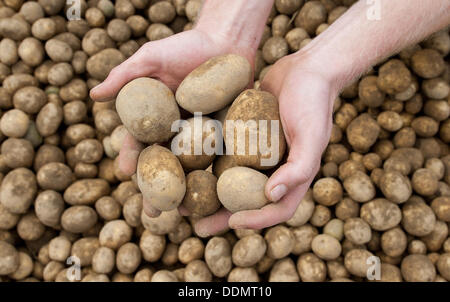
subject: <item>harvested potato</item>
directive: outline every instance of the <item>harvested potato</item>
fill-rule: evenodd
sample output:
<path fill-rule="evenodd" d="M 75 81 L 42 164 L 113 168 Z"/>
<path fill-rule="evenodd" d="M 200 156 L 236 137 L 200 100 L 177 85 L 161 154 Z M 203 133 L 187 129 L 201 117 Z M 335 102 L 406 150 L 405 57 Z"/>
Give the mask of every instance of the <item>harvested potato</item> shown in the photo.
<path fill-rule="evenodd" d="M 98 217 L 95 211 L 91 207 L 83 205 L 77 205 L 67 208 L 63 213 L 61 217 L 61 224 L 64 229 L 70 232 L 75 233 L 82 233 L 87 231 L 93 227 L 96 224 Z"/>
<path fill-rule="evenodd" d="M 258 209 L 269 203 L 264 192 L 264 187 L 268 178 L 264 174 L 252 169 L 244 167 L 233 167 L 224 171 L 217 182 L 217 192 L 220 202 L 232 213 L 245 210 Z"/>
<path fill-rule="evenodd" d="M 244 268 L 236 267 L 232 269 L 228 275 L 227 280 L 227 282 L 259 282 L 260 280 L 258 275 L 255 269 L 250 267 L 251 268 Z"/>
<path fill-rule="evenodd" d="M 226 276 L 230 271 L 232 267 L 232 262 L 231 249 L 230 245 L 226 239 L 222 237 L 213 237 L 207 242 L 204 252 L 204 257 L 209 269 L 213 275 L 220 278 Z"/>
<path fill-rule="evenodd" d="M 412 199 L 405 203 L 402 209 L 402 225 L 407 232 L 412 235 L 417 236 L 424 236 L 429 234 L 433 231 L 436 221 L 436 217 L 431 207 L 430 207 L 423 201 L 418 198 Z"/>
<path fill-rule="evenodd" d="M 150 231 L 155 234 L 162 235 L 167 234 L 175 230 L 182 218 L 177 209 L 169 211 L 163 211 L 157 218 L 152 218 L 148 216 L 142 211 L 141 217 L 141 221 L 144 227 Z"/>
<path fill-rule="evenodd" d="M 375 187 L 372 182 L 369 176 L 362 172 L 357 171 L 345 179 L 343 185 L 350 198 L 356 201 L 361 202 L 366 202 L 373 199 L 375 196 Z"/>
<path fill-rule="evenodd" d="M 187 264 L 195 260 L 200 259 L 202 258 L 204 253 L 205 247 L 201 240 L 199 238 L 195 237 L 190 237 L 183 241 L 179 247 L 178 252 L 178 258 L 181 263 L 186 264 Z"/>
<path fill-rule="evenodd" d="M 341 246 L 338 240 L 332 236 L 325 234 L 322 234 L 315 236 L 311 243 L 311 247 L 313 252 L 322 259 L 327 260 L 333 260 L 337 258 L 341 253 Z"/>
<path fill-rule="evenodd" d="M 192 113 L 197 112 L 202 112 L 202 114 L 208 114 L 219 110 L 231 103 L 244 88 L 248 86 L 251 78 L 252 70 L 250 65 L 246 59 L 237 55 L 230 54 L 212 58 L 195 69 L 182 81 L 176 92 L 176 99 L 178 104 L 184 109 Z M 215 78 L 212 84 L 210 78 Z"/>
<path fill-rule="evenodd" d="M 132 229 L 124 220 L 115 220 L 107 222 L 103 227 L 100 232 L 99 237 L 99 241 L 100 245 L 116 250 L 126 243 L 129 242 L 132 236 Z"/>
<path fill-rule="evenodd" d="M 65 208 L 63 199 L 60 193 L 50 190 L 46 190 L 39 193 L 36 198 L 34 206 L 35 212 L 40 222 L 47 226 L 54 227 L 58 226 L 60 223 L 61 217 Z"/>
<path fill-rule="evenodd" d="M 345 221 L 344 226 L 344 232 L 345 238 L 354 244 L 361 245 L 369 242 L 372 236 L 371 229 L 368 223 L 366 223 L 363 219 L 359 218 L 350 218 Z"/>
<path fill-rule="evenodd" d="M 372 252 L 362 249 L 353 249 L 345 255 L 344 264 L 347 270 L 352 274 L 359 277 L 366 277 L 369 269 L 370 263 L 369 258 L 373 256 Z"/>
<path fill-rule="evenodd" d="M 292 259 L 288 258 L 283 258 L 285 259 L 278 260 L 273 266 L 270 272 L 269 281 L 270 282 L 298 282 L 299 280 L 299 276 L 297 272 L 296 267 Z"/>
<path fill-rule="evenodd" d="M 37 185 L 35 175 L 29 170 L 25 168 L 17 168 L 10 172 L 3 178 L 0 189 L 0 200 L 3 206 L 10 212 L 14 214 L 22 214 L 26 213 L 34 198 L 37 191 Z M 21 188 L 21 190 L 17 190 L 17 188 Z"/>
<path fill-rule="evenodd" d="M 280 259 L 285 257 L 293 250 L 295 240 L 293 235 L 289 228 L 279 225 L 269 229 L 266 233 L 264 237 L 267 243 L 267 255 L 274 259 Z"/>
<path fill-rule="evenodd" d="M 381 177 L 379 186 L 385 197 L 389 200 L 398 204 L 406 202 L 412 194 L 412 188 L 411 183 L 407 177 L 403 176 L 400 172 L 389 170 L 384 173 Z"/>
<path fill-rule="evenodd" d="M 184 275 L 184 281 L 187 282 L 211 282 L 212 280 L 212 275 L 208 268 L 208 267 L 204 261 L 200 260 L 193 260 L 186 265 Z"/>
<path fill-rule="evenodd" d="M 0 241 L 0 275 L 8 275 L 14 273 L 19 268 L 20 262 L 20 256 L 19 252 L 15 249 L 15 247 L 5 241 L 1 240 Z"/>
<path fill-rule="evenodd" d="M 380 231 L 384 231 L 392 228 L 398 225 L 402 218 L 402 213 L 399 207 L 394 203 L 382 198 L 378 198 L 364 204 L 361 208 L 361 218 L 369 224 L 373 230 Z"/>
<path fill-rule="evenodd" d="M 217 178 L 212 173 L 201 170 L 197 170 L 188 174 L 186 178 L 186 193 L 183 200 L 183 206 L 193 214 L 201 216 L 207 216 L 212 214 L 218 210 L 220 206 L 216 188 L 217 184 Z"/>
<path fill-rule="evenodd" d="M 232 259 L 234 264 L 240 267 L 249 267 L 253 266 L 261 260 L 266 252 L 267 247 L 266 243 L 264 239 L 261 235 L 256 234 L 244 237 L 235 243 L 232 252 Z"/>
<path fill-rule="evenodd" d="M 380 127 L 376 121 L 371 117 L 367 114 L 361 114 L 356 118 L 352 120 L 346 129 L 346 132 L 349 142 L 356 151 L 361 152 L 367 152 L 369 149 L 375 142 L 378 137 L 380 131 Z"/>
<path fill-rule="evenodd" d="M 306 224 L 313 214 L 315 206 L 311 190 L 308 190 L 307 192 L 300 202 L 294 214 L 290 219 L 286 221 L 286 224 L 292 227 L 297 227 Z"/>
<path fill-rule="evenodd" d="M 334 178 L 329 177 L 327 178 L 323 178 L 316 181 L 313 187 L 313 199 L 322 205 L 327 206 L 331 206 L 335 204 L 341 200 L 343 195 L 342 185 Z"/>
<path fill-rule="evenodd" d="M 408 282 L 429 282 L 434 281 L 436 275 L 436 271 L 435 267 L 432 263 L 427 256 L 415 254 L 416 255 L 409 255 L 404 258 L 401 263 L 401 272 L 404 279 Z"/>
<path fill-rule="evenodd" d="M 269 64 L 273 64 L 280 59 L 288 54 L 289 50 L 289 46 L 287 42 L 283 37 L 278 36 L 274 36 L 270 38 L 269 38 L 264 44 L 262 51 L 264 60 Z"/>
<path fill-rule="evenodd" d="M 297 266 L 297 270 L 299 274 L 301 281 L 306 282 L 321 282 L 325 281 L 326 275 L 326 266 L 324 262 L 319 258 L 315 255 L 311 253 L 304 253 L 298 258 L 296 266 Z"/>
<path fill-rule="evenodd" d="M 18 138 L 23 137 L 26 133 L 28 129 L 29 125 L 29 118 L 26 113 L 18 109 L 13 109 L 4 113 L 1 118 L 0 123 L 0 129 L 3 134 L 9 137 Z"/>
<path fill-rule="evenodd" d="M 107 181 L 100 179 L 83 179 L 73 182 L 64 192 L 64 200 L 68 203 L 72 205 L 91 205 L 95 203 L 100 197 L 108 195 L 110 192 L 110 187 Z"/>
<path fill-rule="evenodd" d="M 321 23 L 326 23 L 327 19 L 327 12 L 325 8 L 321 2 L 317 1 L 309 1 L 304 4 L 300 10 L 295 20 L 295 26 L 303 28 L 311 35 L 315 34 L 317 28 Z"/>
<path fill-rule="evenodd" d="M 426 79 L 434 78 L 440 75 L 444 71 L 445 65 L 442 56 L 436 50 L 430 49 L 422 49 L 424 50 L 419 50 L 412 56 L 411 61 L 411 66 L 415 73 L 422 77 Z"/>

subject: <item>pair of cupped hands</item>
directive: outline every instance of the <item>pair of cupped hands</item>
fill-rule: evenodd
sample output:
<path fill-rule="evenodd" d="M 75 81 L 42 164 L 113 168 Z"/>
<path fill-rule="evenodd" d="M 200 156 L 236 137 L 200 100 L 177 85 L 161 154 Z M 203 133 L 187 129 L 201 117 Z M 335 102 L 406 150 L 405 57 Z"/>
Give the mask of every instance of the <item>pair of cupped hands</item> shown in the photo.
<path fill-rule="evenodd" d="M 309 187 L 320 167 L 321 156 L 328 143 L 332 126 L 332 106 L 338 92 L 331 79 L 327 78 L 326 70 L 314 62 L 306 52 L 300 52 L 287 56 L 277 61 L 265 76 L 261 84 L 261 89 L 270 92 L 278 98 L 281 121 L 289 149 L 287 161 L 269 179 L 265 188 L 266 197 L 272 202 L 260 209 L 243 211 L 232 214 L 224 208 L 212 215 L 201 219 L 195 225 L 195 230 L 198 235 L 204 237 L 215 234 L 229 227 L 236 229 L 244 228 L 259 229 L 281 223 L 292 217 L 299 203 Z M 194 69 L 210 58 L 219 55 L 233 53 L 243 56 L 254 66 L 255 50 L 248 48 L 238 49 L 225 39 L 210 35 L 197 29 L 193 29 L 161 40 L 146 43 L 134 55 L 112 70 L 104 82 L 92 89 L 90 93 L 91 98 L 96 101 L 111 101 L 126 83 L 138 77 L 151 77 L 161 81 L 174 91 L 186 76 Z M 144 146 L 129 134 L 125 139 L 119 155 L 119 169 L 127 175 L 133 175 L 136 171 L 138 157 Z M 150 216 L 155 216 L 155 212 L 147 202 L 144 195 L 144 212 Z M 190 215 L 182 205 L 179 210 L 182 215 Z"/>

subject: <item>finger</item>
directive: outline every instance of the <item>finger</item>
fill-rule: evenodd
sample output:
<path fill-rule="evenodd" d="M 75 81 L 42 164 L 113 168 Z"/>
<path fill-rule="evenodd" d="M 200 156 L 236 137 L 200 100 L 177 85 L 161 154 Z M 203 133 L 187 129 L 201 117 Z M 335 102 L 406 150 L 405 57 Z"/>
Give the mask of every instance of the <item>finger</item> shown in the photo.
<path fill-rule="evenodd" d="M 152 56 L 154 56 L 155 51 L 148 51 L 152 44 L 147 44 L 142 47 L 133 55 L 125 61 L 111 70 L 107 78 L 102 83 L 90 90 L 90 97 L 96 101 L 108 101 L 115 97 L 124 85 L 134 79 L 139 77 L 148 76 L 157 69 L 155 65 L 151 63 L 156 61 Z"/>
<path fill-rule="evenodd" d="M 271 203 L 260 209 L 256 210 L 251 210 L 238 212 L 232 215 L 229 220 L 229 227 L 235 229 L 260 229 L 272 226 L 286 221 L 290 219 L 294 213 L 299 203 L 311 184 L 308 182 L 295 188 L 285 195 L 285 197 L 279 202 L 275 203 Z"/>
<path fill-rule="evenodd" d="M 222 207 L 219 211 L 212 215 L 201 219 L 194 226 L 196 234 L 201 237 L 206 237 L 214 235 L 228 228 L 228 220 L 232 213 Z"/>
<path fill-rule="evenodd" d="M 184 205 L 180 205 L 178 208 L 178 210 L 180 214 L 180 215 L 185 216 L 190 216 L 191 213 L 190 212 Z"/>
<path fill-rule="evenodd" d="M 124 139 L 122 147 L 119 154 L 119 169 L 125 174 L 130 176 L 134 174 L 136 170 L 138 158 L 140 153 L 144 147 L 143 144 L 136 140 L 131 134 L 127 134 Z"/>
<path fill-rule="evenodd" d="M 145 214 L 150 217 L 154 218 L 158 217 L 161 213 L 162 212 L 150 205 L 150 204 L 149 200 L 144 197 L 143 202 L 143 209 Z"/>

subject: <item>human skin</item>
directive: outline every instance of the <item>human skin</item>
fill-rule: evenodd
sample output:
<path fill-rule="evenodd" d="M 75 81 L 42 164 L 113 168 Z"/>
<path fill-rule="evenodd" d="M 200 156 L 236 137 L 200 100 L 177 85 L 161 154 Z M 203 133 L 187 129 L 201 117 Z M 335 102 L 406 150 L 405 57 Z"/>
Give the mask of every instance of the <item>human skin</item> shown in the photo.
<path fill-rule="evenodd" d="M 224 209 L 197 222 L 195 229 L 200 236 L 212 235 L 227 227 L 260 229 L 286 221 L 292 216 L 301 199 L 306 192 L 319 168 L 321 156 L 328 143 L 332 125 L 332 113 L 333 103 L 341 90 L 378 62 L 411 44 L 419 42 L 432 33 L 450 24 L 450 2 L 437 0 L 428 1 L 418 0 L 382 0 L 369 2 L 362 0 L 355 4 L 326 30 L 305 47 L 296 53 L 282 58 L 272 66 L 261 84 L 262 89 L 270 92 L 278 98 L 282 123 L 289 149 L 288 160 L 270 178 L 265 187 L 266 195 L 273 202 L 259 210 L 244 211 L 233 214 Z M 258 0 L 250 1 L 230 0 L 225 3 L 219 0 L 206 0 L 196 27 L 192 30 L 178 34 L 163 40 L 147 43 L 132 57 L 114 69 L 102 84 L 91 90 L 91 97 L 98 101 L 111 99 L 117 94 L 121 87 L 134 78 L 144 76 L 158 78 L 174 90 L 186 75 L 201 63 L 214 56 L 226 53 L 236 53 L 245 57 L 253 64 L 254 56 L 273 0 Z M 143 146 L 128 135 L 119 156 L 119 166 L 126 173 L 131 175 L 135 172 L 138 155 Z M 368 17 L 368 11 L 372 10 L 377 3 L 380 10 L 380 20 L 374 20 Z M 160 214 L 146 204 L 144 195 L 144 208 L 147 214 L 154 216 Z M 181 214 L 188 215 L 185 209 L 180 208 Z"/>

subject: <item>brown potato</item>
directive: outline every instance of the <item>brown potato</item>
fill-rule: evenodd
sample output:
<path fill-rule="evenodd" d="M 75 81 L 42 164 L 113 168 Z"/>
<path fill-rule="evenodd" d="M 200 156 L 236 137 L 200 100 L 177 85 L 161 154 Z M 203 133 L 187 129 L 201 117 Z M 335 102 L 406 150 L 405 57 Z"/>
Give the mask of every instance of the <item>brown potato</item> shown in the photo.
<path fill-rule="evenodd" d="M 3 206 L 10 212 L 16 214 L 21 214 L 26 213 L 29 207 L 33 201 L 37 190 L 37 187 L 35 175 L 29 170 L 25 168 L 17 168 L 8 173 L 3 179 L 0 188 L 0 199 Z M 17 190 L 17 188 L 21 188 L 21 190 Z"/>
<path fill-rule="evenodd" d="M 61 217 L 61 224 L 64 229 L 70 232 L 75 233 L 82 233 L 87 231 L 93 227 L 96 223 L 98 218 L 96 213 L 91 207 L 83 205 L 77 205 L 70 207 L 64 211 Z"/>
<path fill-rule="evenodd" d="M 115 220 L 107 222 L 103 227 L 100 232 L 99 237 L 99 241 L 100 245 L 116 250 L 126 243 L 130 241 L 132 236 L 132 229 L 124 220 Z"/>
<path fill-rule="evenodd" d="M 301 281 L 306 282 L 321 282 L 325 281 L 327 273 L 326 270 L 326 266 L 324 262 L 319 258 L 315 255 L 311 253 L 304 253 L 298 258 L 297 263 L 297 270 L 299 274 Z"/>
<path fill-rule="evenodd" d="M 322 205 L 327 206 L 331 206 L 335 204 L 341 200 L 343 195 L 343 191 L 341 185 L 336 179 L 328 177 L 329 178 L 322 178 L 315 182 L 313 189 L 313 199 Z"/>
<path fill-rule="evenodd" d="M 220 206 L 216 188 L 217 184 L 217 178 L 212 173 L 201 170 L 197 170 L 188 174 L 186 178 L 186 193 L 183 202 L 183 206 L 193 214 L 201 216 L 207 216 L 212 214 L 218 210 Z"/>
<path fill-rule="evenodd" d="M 401 272 L 404 279 L 408 282 L 429 282 L 434 281 L 436 275 L 436 271 L 435 267 L 426 255 L 415 255 L 409 255 L 405 257 L 402 261 L 401 266 Z"/>
<path fill-rule="evenodd" d="M 205 260 L 210 270 L 213 275 L 220 278 L 225 277 L 229 273 L 232 267 L 232 262 L 231 249 L 230 245 L 226 239 L 222 237 L 214 237 L 210 239 L 206 245 L 204 253 Z"/>

